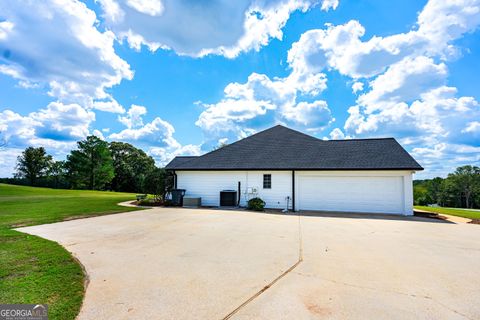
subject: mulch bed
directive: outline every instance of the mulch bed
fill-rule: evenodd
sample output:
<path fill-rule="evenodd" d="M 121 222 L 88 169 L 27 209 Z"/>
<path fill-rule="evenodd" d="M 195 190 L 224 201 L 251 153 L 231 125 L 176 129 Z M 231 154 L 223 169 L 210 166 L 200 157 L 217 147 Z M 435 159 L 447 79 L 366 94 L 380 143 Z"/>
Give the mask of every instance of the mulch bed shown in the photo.
<path fill-rule="evenodd" d="M 424 212 L 414 211 L 414 216 L 425 218 L 427 218 L 439 220 L 447 220 L 447 218 L 440 215 L 436 213 L 430 212 Z"/>
<path fill-rule="evenodd" d="M 473 220 L 467 223 L 474 224 L 479 224 L 480 226 L 480 219 L 471 219 Z"/>

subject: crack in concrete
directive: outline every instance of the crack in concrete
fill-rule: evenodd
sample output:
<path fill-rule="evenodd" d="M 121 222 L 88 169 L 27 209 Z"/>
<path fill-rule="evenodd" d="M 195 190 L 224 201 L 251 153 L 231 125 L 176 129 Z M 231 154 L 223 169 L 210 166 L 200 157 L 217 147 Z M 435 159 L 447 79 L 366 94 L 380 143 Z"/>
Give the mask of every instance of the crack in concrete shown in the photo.
<path fill-rule="evenodd" d="M 226 320 L 231 318 L 243 308 L 270 288 L 276 283 L 296 268 L 299 264 L 303 262 L 303 247 L 300 216 L 298 216 L 298 239 L 299 243 L 298 254 L 298 260 L 291 266 L 285 271 L 264 287 L 253 295 L 224 317 L 222 320 Z"/>

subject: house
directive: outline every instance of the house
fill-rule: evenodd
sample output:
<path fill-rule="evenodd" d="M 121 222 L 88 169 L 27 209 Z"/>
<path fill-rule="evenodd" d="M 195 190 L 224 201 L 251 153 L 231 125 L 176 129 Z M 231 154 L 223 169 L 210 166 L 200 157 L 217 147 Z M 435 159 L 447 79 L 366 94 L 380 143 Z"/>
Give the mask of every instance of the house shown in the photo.
<path fill-rule="evenodd" d="M 186 189 L 186 196 L 201 197 L 203 206 L 220 206 L 220 191 L 225 190 L 233 190 L 238 198 L 237 203 L 245 207 L 248 200 L 257 196 L 264 200 L 267 208 L 298 210 L 310 210 L 413 215 L 413 203 L 412 178 L 414 171 L 424 170 L 394 138 L 335 140 L 322 140 L 282 126 L 278 125 L 201 156 L 176 157 L 165 167 L 175 175 L 175 188 Z"/>

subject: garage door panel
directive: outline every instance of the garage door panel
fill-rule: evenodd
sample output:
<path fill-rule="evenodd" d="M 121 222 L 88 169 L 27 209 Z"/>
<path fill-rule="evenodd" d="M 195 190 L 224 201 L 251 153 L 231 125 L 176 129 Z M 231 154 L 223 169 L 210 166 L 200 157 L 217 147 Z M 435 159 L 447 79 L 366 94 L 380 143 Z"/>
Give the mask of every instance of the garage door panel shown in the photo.
<path fill-rule="evenodd" d="M 316 176 L 300 176 L 298 180 L 298 194 L 299 210 L 306 210 L 344 211 L 357 212 L 370 212 L 403 213 L 403 179 L 401 176 L 393 177 L 389 176 L 383 177 L 355 177 L 333 176 L 324 177 Z"/>

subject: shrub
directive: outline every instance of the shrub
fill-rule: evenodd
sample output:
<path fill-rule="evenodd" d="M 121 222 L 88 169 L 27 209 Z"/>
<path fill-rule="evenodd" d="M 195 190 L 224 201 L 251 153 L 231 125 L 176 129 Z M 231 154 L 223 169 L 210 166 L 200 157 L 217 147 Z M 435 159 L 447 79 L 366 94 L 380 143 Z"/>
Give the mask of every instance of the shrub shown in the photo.
<path fill-rule="evenodd" d="M 255 197 L 257 198 L 253 198 L 248 201 L 248 209 L 250 210 L 259 211 L 263 211 L 266 203 L 261 198 Z"/>

